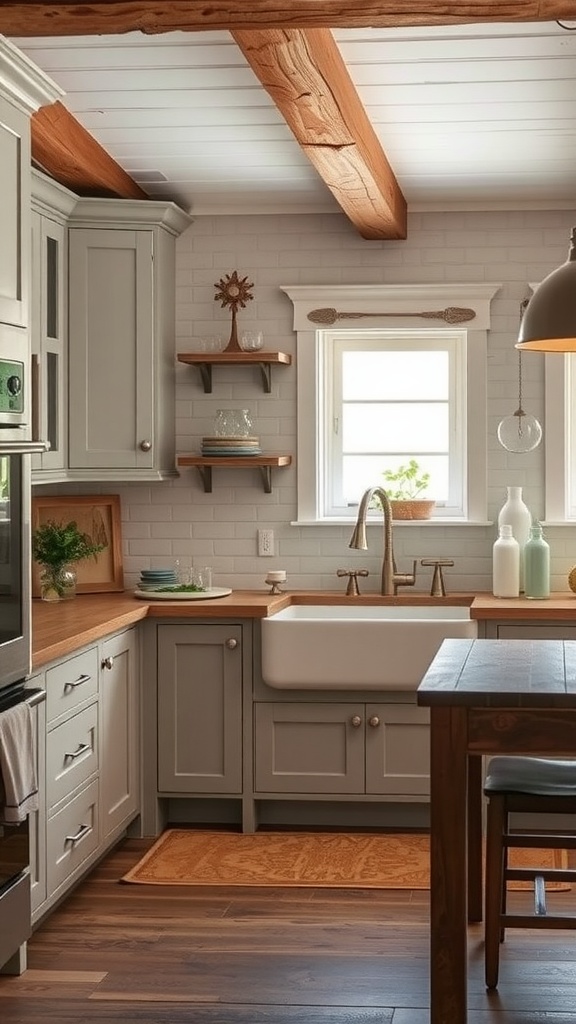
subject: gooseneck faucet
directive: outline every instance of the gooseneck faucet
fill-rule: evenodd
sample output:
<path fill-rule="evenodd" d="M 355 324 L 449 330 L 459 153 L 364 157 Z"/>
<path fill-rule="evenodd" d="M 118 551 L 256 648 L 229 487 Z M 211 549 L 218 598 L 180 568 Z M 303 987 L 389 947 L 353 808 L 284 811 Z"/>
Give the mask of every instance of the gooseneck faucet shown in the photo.
<path fill-rule="evenodd" d="M 410 586 L 415 585 L 417 560 L 413 560 L 413 573 L 397 573 L 393 548 L 392 527 L 392 512 L 387 493 L 383 488 L 377 486 L 369 489 L 364 493 L 359 506 L 356 525 L 349 544 L 350 548 L 361 550 L 368 550 L 366 534 L 366 522 L 368 510 L 373 498 L 377 497 L 380 501 L 384 517 L 383 542 L 383 553 L 381 595 L 396 595 L 399 586 Z"/>

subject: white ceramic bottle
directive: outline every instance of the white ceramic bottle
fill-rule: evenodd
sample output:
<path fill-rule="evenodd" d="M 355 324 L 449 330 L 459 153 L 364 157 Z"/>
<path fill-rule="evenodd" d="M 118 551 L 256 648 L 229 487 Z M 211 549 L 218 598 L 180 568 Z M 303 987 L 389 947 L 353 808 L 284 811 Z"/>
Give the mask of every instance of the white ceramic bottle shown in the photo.
<path fill-rule="evenodd" d="M 522 497 L 522 486 L 508 486 L 507 491 L 507 498 L 498 515 L 498 526 L 507 525 L 512 526 L 512 535 L 519 544 L 520 552 L 520 560 L 519 581 L 520 591 L 524 592 L 524 548 L 529 538 L 532 521 L 532 516 Z"/>
<path fill-rule="evenodd" d="M 493 593 L 495 597 L 504 598 L 519 597 L 520 567 L 520 546 L 513 536 L 511 524 L 504 524 L 500 526 L 499 535 L 493 546 Z"/>

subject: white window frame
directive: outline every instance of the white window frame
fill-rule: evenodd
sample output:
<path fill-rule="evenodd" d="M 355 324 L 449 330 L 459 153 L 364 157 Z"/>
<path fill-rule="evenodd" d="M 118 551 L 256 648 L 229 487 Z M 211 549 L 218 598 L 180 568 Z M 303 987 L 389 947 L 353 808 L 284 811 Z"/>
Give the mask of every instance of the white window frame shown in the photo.
<path fill-rule="evenodd" d="M 426 326 L 437 327 L 443 321 L 405 316 L 412 311 L 440 310 L 455 306 L 469 308 L 474 312 L 473 318 L 457 327 L 466 334 L 466 413 L 467 417 L 466 464 L 475 471 L 466 473 L 465 507 L 459 516 L 438 516 L 419 525 L 442 522 L 486 523 L 487 505 L 487 338 L 490 325 L 490 304 L 501 285 L 484 283 L 479 284 L 328 286 L 281 286 L 294 305 L 294 327 L 297 337 L 297 386 L 298 402 L 297 425 L 298 442 L 297 465 L 297 518 L 293 525 L 346 524 L 354 521 L 355 511 L 351 508 L 349 516 L 323 516 L 320 439 L 318 427 L 323 411 L 321 347 L 321 330 L 307 317 L 314 309 L 327 308 L 340 312 L 369 314 L 371 328 L 406 330 L 418 325 L 418 331 Z M 348 330 L 354 321 L 352 317 L 345 320 Z"/>
<path fill-rule="evenodd" d="M 544 431 L 545 461 L 545 520 L 547 524 L 575 526 L 576 518 L 576 354 L 563 354 L 556 353 L 545 355 L 545 408 Z"/>

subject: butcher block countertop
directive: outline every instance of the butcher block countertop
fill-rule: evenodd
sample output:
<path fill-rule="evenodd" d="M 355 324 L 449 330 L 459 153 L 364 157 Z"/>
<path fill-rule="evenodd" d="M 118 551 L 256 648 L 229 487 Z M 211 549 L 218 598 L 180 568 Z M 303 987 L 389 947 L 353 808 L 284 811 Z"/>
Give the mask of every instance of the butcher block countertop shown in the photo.
<path fill-rule="evenodd" d="M 289 591 L 273 596 L 267 591 L 246 591 L 238 590 L 225 597 L 188 601 L 149 601 L 136 598 L 129 592 L 92 595 L 78 595 L 74 600 L 52 603 L 34 600 L 32 612 L 33 630 L 32 646 L 34 671 L 51 661 L 65 657 L 84 646 L 137 623 L 145 618 L 214 619 L 236 617 L 262 619 L 292 604 L 312 604 L 339 605 L 351 603 L 371 605 L 450 604 L 470 607 L 472 618 L 543 621 L 576 619 L 576 594 L 553 594 L 549 600 L 541 601 L 525 599 L 498 599 L 489 594 L 449 594 L 444 598 L 432 598 L 427 595 L 416 593 L 385 598 L 373 593 L 348 598 L 343 591 Z"/>

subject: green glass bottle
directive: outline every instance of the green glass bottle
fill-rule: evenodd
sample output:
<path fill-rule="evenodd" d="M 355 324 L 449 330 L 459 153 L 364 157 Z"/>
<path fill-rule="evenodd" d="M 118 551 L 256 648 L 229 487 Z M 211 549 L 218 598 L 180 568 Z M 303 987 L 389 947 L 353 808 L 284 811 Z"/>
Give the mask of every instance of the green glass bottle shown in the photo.
<path fill-rule="evenodd" d="M 550 597 L 550 548 L 543 535 L 541 523 L 535 521 L 531 527 L 529 537 L 524 549 L 525 587 L 525 597 L 533 599 L 545 599 Z"/>

